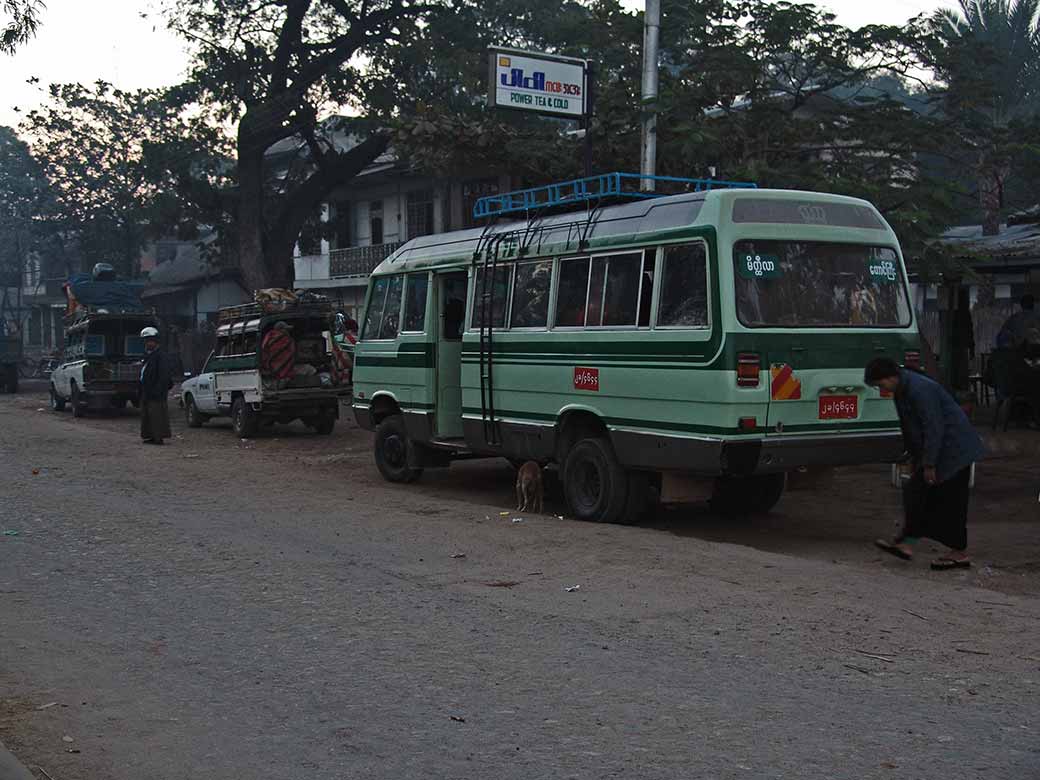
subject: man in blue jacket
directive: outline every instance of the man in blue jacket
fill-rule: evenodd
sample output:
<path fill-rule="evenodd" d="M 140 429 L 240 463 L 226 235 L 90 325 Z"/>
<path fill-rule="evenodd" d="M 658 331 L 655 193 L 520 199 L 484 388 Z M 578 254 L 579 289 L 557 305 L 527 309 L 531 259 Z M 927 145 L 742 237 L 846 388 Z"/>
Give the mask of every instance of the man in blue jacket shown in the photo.
<path fill-rule="evenodd" d="M 878 540 L 876 546 L 907 561 L 913 557 L 913 546 L 920 537 L 927 537 L 945 544 L 951 550 L 932 562 L 932 568 L 940 570 L 971 567 L 967 550 L 967 516 L 971 465 L 983 455 L 982 441 L 960 406 L 942 386 L 923 374 L 899 367 L 892 359 L 881 357 L 870 362 L 865 369 L 865 383 L 893 394 L 902 427 L 905 446 L 912 459 L 913 473 L 903 492 L 905 523 L 902 534 L 892 541 Z"/>

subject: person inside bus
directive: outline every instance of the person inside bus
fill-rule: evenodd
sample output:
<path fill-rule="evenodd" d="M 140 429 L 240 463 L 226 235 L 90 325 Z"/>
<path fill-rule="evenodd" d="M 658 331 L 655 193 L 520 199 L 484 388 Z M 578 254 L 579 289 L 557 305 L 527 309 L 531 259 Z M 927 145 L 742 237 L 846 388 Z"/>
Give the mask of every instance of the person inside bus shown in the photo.
<path fill-rule="evenodd" d="M 904 560 L 912 560 L 914 545 L 921 537 L 931 538 L 947 546 L 950 550 L 934 560 L 930 567 L 939 570 L 971 567 L 967 549 L 967 525 L 971 467 L 984 454 L 982 441 L 960 406 L 943 387 L 922 373 L 899 367 L 891 358 L 879 357 L 868 363 L 864 373 L 864 383 L 893 394 L 903 433 L 904 445 L 911 458 L 912 474 L 903 491 L 905 522 L 901 533 L 892 540 L 877 539 L 875 543 L 880 549 Z"/>

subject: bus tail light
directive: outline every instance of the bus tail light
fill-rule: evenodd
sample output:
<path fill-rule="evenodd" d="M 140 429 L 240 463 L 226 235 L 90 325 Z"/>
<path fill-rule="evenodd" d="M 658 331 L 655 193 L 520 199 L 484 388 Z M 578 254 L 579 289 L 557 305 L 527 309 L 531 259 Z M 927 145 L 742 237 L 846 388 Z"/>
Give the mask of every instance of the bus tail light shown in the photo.
<path fill-rule="evenodd" d="M 740 387 L 758 387 L 760 383 L 760 358 L 758 354 L 754 353 L 740 353 L 737 357 L 737 385 Z"/>
<path fill-rule="evenodd" d="M 912 369 L 919 370 L 921 366 L 921 353 L 918 351 L 907 351 L 904 355 L 904 367 Z"/>
<path fill-rule="evenodd" d="M 750 433 L 757 430 L 757 419 L 753 417 L 744 417 L 739 419 L 739 429 L 743 432 Z"/>

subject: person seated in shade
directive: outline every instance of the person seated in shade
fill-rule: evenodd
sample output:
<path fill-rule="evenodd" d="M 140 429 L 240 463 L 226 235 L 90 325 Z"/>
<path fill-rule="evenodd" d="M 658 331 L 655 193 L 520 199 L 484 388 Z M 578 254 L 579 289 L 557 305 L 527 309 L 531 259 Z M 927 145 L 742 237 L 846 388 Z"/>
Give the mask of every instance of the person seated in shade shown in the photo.
<path fill-rule="evenodd" d="M 1031 294 L 1024 294 L 1020 300 L 1021 310 L 1012 315 L 1007 319 L 999 332 L 996 340 L 998 348 L 1007 348 L 1016 349 L 1020 347 L 1033 336 L 1032 330 L 1040 330 L 1040 313 L 1035 310 L 1035 297 Z"/>

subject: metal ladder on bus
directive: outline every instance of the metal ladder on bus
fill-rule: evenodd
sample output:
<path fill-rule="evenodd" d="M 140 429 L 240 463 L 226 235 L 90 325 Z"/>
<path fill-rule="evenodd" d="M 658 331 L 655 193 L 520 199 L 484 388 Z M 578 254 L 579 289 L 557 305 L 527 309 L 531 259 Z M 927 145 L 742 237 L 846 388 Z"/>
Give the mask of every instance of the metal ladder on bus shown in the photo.
<path fill-rule="evenodd" d="M 502 444 L 494 404 L 494 284 L 501 236 L 493 236 L 485 247 L 482 257 L 480 290 L 474 290 L 479 297 L 480 306 L 479 341 L 479 364 L 481 409 L 485 444 L 497 447 Z"/>

